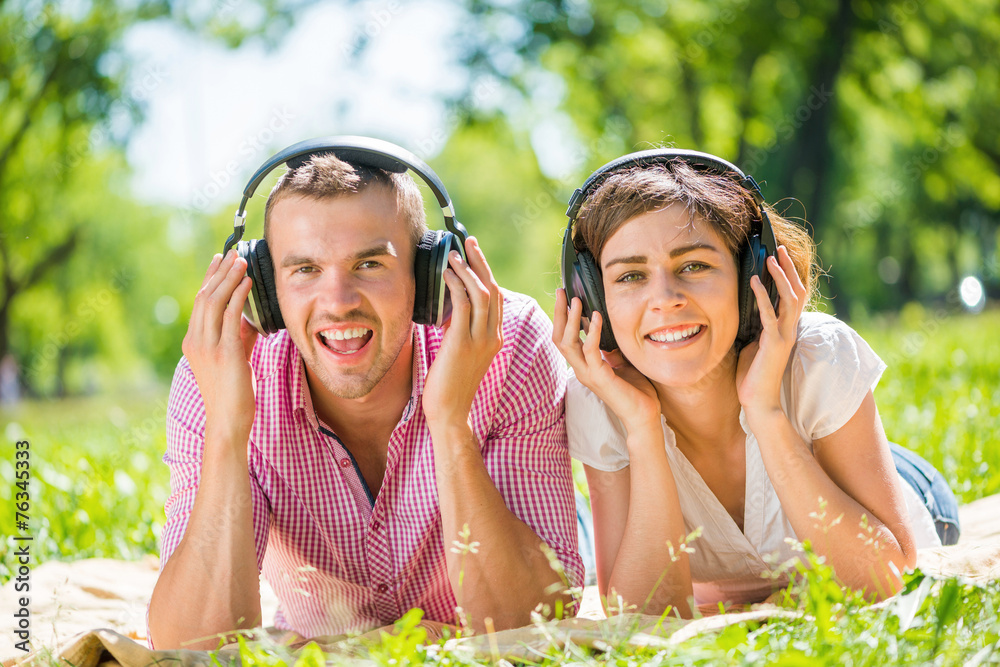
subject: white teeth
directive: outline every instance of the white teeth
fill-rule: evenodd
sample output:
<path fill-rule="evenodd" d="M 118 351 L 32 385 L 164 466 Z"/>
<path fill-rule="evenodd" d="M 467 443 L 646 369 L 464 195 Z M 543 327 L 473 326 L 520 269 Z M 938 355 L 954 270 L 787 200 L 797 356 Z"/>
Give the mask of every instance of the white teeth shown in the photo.
<path fill-rule="evenodd" d="M 366 328 L 351 328 L 353 329 L 339 330 L 328 330 L 320 332 L 320 335 L 327 339 L 344 340 L 358 338 L 365 336 L 371 330 Z"/>
<path fill-rule="evenodd" d="M 673 342 L 683 340 L 689 338 L 698 333 L 702 329 L 702 325 L 696 325 L 679 331 L 670 331 L 654 333 L 649 335 L 650 339 L 657 342 Z"/>

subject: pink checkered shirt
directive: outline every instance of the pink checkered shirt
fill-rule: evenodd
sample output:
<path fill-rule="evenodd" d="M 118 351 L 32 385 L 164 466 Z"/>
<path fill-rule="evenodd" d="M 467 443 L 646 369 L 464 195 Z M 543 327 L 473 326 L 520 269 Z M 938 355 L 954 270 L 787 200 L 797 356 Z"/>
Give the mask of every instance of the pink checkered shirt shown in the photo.
<path fill-rule="evenodd" d="M 447 574 L 431 438 L 420 403 L 425 376 L 440 347 L 443 330 L 417 325 L 413 327 L 413 384 L 411 398 L 390 438 L 384 483 L 373 502 L 352 457 L 334 434 L 316 422 L 300 355 L 285 331 L 257 342 L 251 361 L 256 377 L 256 415 L 248 445 L 257 563 L 281 602 L 274 625 L 310 637 L 366 630 L 396 621 L 410 608 L 421 607 L 427 619 L 453 622 L 457 604 Z M 471 412 L 473 429 L 481 444 L 485 465 L 510 510 L 555 551 L 573 587 L 581 584 L 584 569 L 578 552 L 575 505 L 563 410 L 565 384 L 562 359 L 551 342 L 551 323 L 533 299 L 504 291 L 503 347 L 492 363 L 476 395 Z M 162 563 L 166 563 L 184 535 L 199 483 L 205 427 L 204 405 L 189 364 L 182 357 L 173 380 L 168 409 L 166 462 L 170 468 L 171 494 L 165 505 L 167 519 L 161 542 Z"/>

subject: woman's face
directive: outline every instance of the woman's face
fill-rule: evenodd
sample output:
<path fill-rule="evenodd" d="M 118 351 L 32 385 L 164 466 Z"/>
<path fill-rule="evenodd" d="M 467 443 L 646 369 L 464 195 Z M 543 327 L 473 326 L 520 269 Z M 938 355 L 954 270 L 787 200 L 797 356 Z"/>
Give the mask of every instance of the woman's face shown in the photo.
<path fill-rule="evenodd" d="M 643 214 L 628 221 L 610 237 L 603 249 L 600 260 L 609 318 L 622 354 L 642 373 L 658 385 L 675 387 L 690 386 L 702 380 L 721 363 L 732 350 L 738 327 L 737 271 L 735 262 L 721 237 L 710 224 L 697 216 L 692 217 L 681 204 L 673 204 L 664 209 Z"/>

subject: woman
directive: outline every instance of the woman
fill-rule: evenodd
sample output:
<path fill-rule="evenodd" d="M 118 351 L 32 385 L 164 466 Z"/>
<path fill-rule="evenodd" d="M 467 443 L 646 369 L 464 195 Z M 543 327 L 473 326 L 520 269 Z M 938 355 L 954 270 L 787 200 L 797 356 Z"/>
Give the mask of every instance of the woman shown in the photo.
<path fill-rule="evenodd" d="M 920 494 L 898 474 L 871 392 L 885 366 L 855 331 L 829 315 L 803 311 L 815 295 L 815 246 L 805 231 L 767 208 L 754 181 L 720 158 L 690 151 L 659 150 L 630 155 L 604 166 L 573 197 L 564 248 L 564 283 L 570 291 L 571 303 L 562 289 L 557 296 L 554 339 L 574 371 L 567 392 L 567 420 L 571 453 L 585 465 L 595 524 L 599 590 L 657 615 L 669 606 L 689 617 L 692 596 L 697 605 L 758 602 L 788 581 L 774 575 L 776 564 L 801 555 L 789 542 L 809 540 L 844 584 L 879 599 L 899 590 L 902 571 L 915 565 L 916 547 L 958 538 L 954 498 L 932 470 Z M 900 466 L 927 463 L 899 448 Z M 682 550 L 684 538 L 700 526 L 702 534 Z"/>

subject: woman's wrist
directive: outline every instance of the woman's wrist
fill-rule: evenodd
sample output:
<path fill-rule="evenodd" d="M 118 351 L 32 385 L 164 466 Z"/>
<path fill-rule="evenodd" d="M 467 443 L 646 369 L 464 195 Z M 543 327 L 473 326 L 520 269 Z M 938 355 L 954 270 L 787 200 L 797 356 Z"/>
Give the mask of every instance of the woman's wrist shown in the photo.
<path fill-rule="evenodd" d="M 791 424 L 780 405 L 760 406 L 744 407 L 747 423 L 759 442 L 772 441 L 772 436 L 784 433 L 786 428 L 791 428 Z"/>
<path fill-rule="evenodd" d="M 626 424 L 627 437 L 626 444 L 630 454 L 634 452 L 639 453 L 652 450 L 663 450 L 663 432 L 660 420 L 647 420 L 633 424 Z"/>

